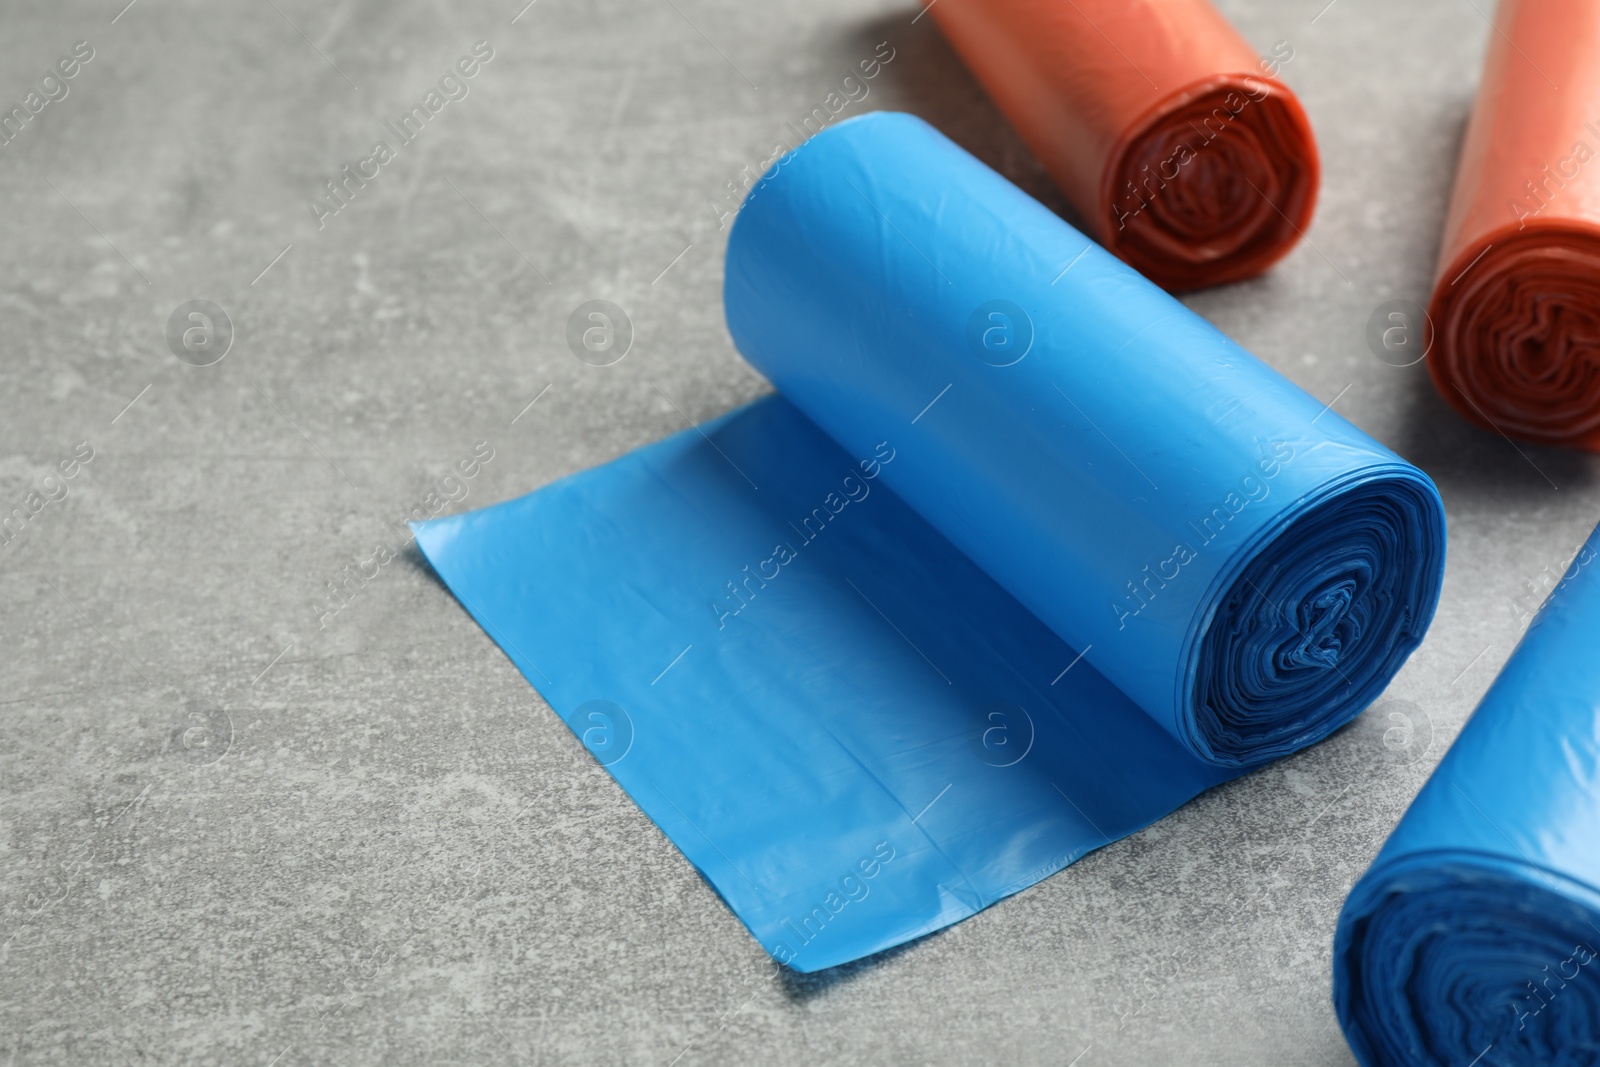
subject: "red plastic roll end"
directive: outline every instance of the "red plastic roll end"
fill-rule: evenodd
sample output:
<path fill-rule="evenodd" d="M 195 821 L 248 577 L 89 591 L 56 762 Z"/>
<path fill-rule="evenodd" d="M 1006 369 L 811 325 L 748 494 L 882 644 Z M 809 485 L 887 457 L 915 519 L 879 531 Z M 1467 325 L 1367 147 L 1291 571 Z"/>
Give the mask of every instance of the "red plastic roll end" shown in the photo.
<path fill-rule="evenodd" d="M 1589 227 L 1553 221 L 1507 228 L 1465 247 L 1441 273 L 1429 306 L 1436 339 L 1428 360 L 1430 373 L 1442 396 L 1464 417 L 1482 427 L 1521 440 L 1600 452 L 1600 235 Z"/>
<path fill-rule="evenodd" d="M 1111 152 L 1103 177 L 1101 218 L 1095 220 L 1107 247 L 1158 285 L 1178 291 L 1231 282 L 1258 275 L 1285 255 L 1303 235 L 1314 209 L 1320 178 L 1320 164 L 1309 120 L 1295 95 L 1277 81 L 1247 73 L 1206 78 L 1156 103 Z"/>

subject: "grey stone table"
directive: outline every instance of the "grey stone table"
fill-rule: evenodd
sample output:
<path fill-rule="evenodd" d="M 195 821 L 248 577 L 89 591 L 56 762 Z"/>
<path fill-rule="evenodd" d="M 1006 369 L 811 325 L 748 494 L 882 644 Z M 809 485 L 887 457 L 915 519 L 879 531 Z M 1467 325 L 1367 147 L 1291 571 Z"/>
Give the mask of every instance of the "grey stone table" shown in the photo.
<path fill-rule="evenodd" d="M 27 515 L 0 537 L 0 1059 L 7 1063 L 449 1064 L 535 1063 L 1350 1064 L 1329 1003 L 1330 934 L 1342 899 L 1503 662 L 1542 591 L 1600 514 L 1595 459 L 1512 444 L 1452 417 L 1417 368 L 1388 367 L 1367 351 L 1362 330 L 1377 304 L 1424 295 L 1488 28 L 1488 0 L 1228 0 L 1222 5 L 1258 48 L 1293 47 L 1284 75 L 1304 97 L 1324 150 L 1325 188 L 1309 239 L 1266 278 L 1189 298 L 1190 306 L 1438 479 L 1452 520 L 1445 598 L 1430 637 L 1377 706 L 1325 744 L 1202 797 L 1166 820 L 958 926 L 877 958 L 814 977 L 777 973 L 714 893 L 609 779 L 403 541 L 402 517 L 507 499 L 682 428 L 769 388 L 732 350 L 720 312 L 723 192 L 883 41 L 894 56 L 852 109 L 914 110 L 1060 211 L 1061 199 L 931 26 L 909 3 L 560 0 L 469 2 L 110 0 L 10 4 L 0 22 L 0 101 L 9 111 L 83 40 L 92 53 L 0 150 L 0 514 Z M 628 358 L 604 369 L 576 361 L 563 339 L 568 313 L 589 298 L 620 303 L 636 329 Z M 205 327 L 175 357 L 168 321 L 192 299 L 224 309 Z M 392 129 L 465 58 L 437 111 L 402 139 Z M 447 477 L 473 451 L 493 456 L 469 479 Z"/>

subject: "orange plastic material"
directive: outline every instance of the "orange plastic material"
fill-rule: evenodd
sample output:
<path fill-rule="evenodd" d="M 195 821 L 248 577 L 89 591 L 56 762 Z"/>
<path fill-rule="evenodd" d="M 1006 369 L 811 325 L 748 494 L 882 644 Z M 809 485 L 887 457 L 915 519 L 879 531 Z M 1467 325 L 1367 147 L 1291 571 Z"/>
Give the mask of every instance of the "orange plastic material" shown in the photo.
<path fill-rule="evenodd" d="M 1464 417 L 1484 427 L 1530 441 L 1600 451 L 1600 161 L 1600 5 L 1591 0 L 1504 0 L 1497 13 L 1482 81 L 1460 160 L 1429 312 L 1435 340 L 1427 362 L 1439 391 Z"/>
<path fill-rule="evenodd" d="M 1321 170 L 1310 125 L 1297 98 L 1274 74 L 1293 50 L 1282 44 L 1274 57 L 1261 59 L 1207 0 L 933 0 L 928 9 L 951 43 L 1047 169 L 1098 241 L 1163 288 L 1183 290 L 1240 280 L 1261 273 L 1290 249 L 1309 225 Z"/>

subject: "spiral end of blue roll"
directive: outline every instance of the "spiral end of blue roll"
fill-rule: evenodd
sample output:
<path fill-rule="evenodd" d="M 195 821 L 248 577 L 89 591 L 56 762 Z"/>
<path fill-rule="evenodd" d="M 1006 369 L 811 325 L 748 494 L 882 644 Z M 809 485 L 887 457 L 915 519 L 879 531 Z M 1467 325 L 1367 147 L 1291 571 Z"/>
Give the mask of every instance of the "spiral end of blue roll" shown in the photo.
<path fill-rule="evenodd" d="M 1441 588 L 1445 551 L 1444 509 L 1432 482 L 1412 467 L 1399 467 L 1380 473 L 1369 472 L 1307 504 L 1258 551 L 1249 556 L 1228 584 L 1199 643 L 1187 728 L 1189 743 L 1202 758 L 1223 766 L 1250 766 L 1274 760 L 1321 740 L 1365 709 L 1383 690 L 1421 640 L 1434 614 Z"/>
<path fill-rule="evenodd" d="M 1403 1065 L 1469 1065 L 1499 1067 L 1515 1064 L 1595 1064 L 1600 1060 L 1600 902 L 1590 890 L 1533 867 L 1470 856 L 1434 854 L 1427 865 L 1395 865 L 1370 871 L 1351 895 L 1340 918 L 1334 946 L 1334 1001 L 1340 1023 L 1357 1058 L 1368 1067 Z"/>

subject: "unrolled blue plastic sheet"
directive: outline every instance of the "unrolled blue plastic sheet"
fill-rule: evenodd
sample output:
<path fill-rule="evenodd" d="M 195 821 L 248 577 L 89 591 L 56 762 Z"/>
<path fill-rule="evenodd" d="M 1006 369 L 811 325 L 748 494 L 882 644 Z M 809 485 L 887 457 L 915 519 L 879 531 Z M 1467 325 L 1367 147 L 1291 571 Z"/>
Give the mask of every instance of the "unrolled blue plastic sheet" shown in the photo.
<path fill-rule="evenodd" d="M 805 972 L 853 960 L 956 922 L 1163 816 L 1202 790 L 1328 735 L 1376 696 L 1421 638 L 1435 608 L 1445 552 L 1442 506 L 1431 482 L 917 118 L 882 112 L 835 125 L 781 159 L 750 194 L 730 232 L 724 300 L 733 341 L 780 393 L 516 500 L 418 527 L 418 544 L 458 598 L 775 958 Z"/>
<path fill-rule="evenodd" d="M 1600 680 L 1600 541 L 1598 529 L 1581 549 L 1465 727 L 1346 902 L 1338 923 L 1334 949 L 1334 999 L 1339 1018 L 1357 1058 L 1365 1065 L 1585 1065 L 1600 1062 Z"/>

